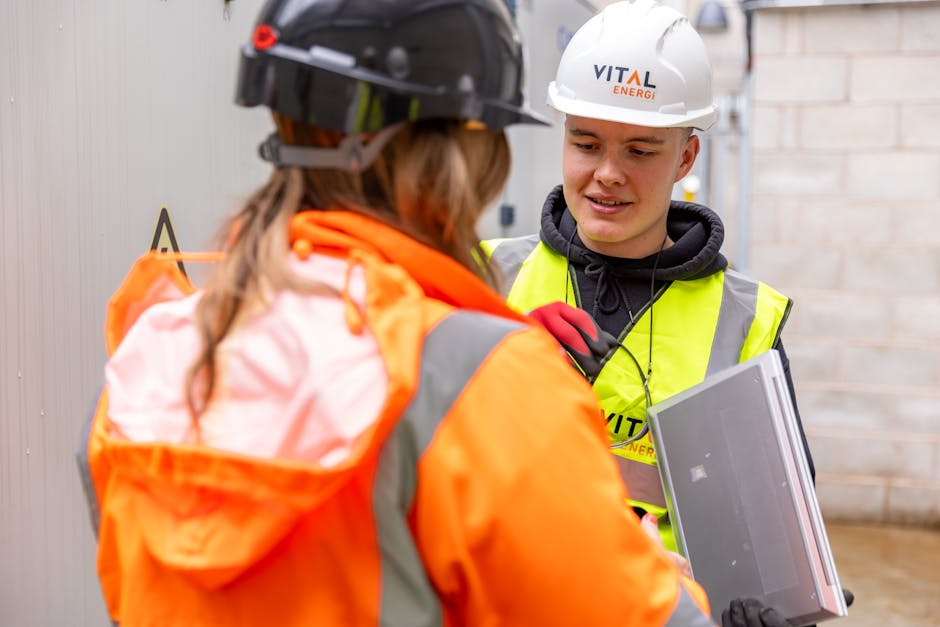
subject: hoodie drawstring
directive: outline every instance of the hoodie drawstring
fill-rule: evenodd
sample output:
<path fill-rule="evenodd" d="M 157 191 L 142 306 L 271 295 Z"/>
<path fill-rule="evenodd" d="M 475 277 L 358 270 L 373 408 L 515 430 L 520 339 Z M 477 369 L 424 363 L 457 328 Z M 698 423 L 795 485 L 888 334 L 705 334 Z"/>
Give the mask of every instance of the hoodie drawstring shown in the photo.
<path fill-rule="evenodd" d="M 631 325 L 634 320 L 634 313 L 626 291 L 621 282 L 616 280 L 609 280 L 609 265 L 602 260 L 591 260 L 583 270 L 586 277 L 595 281 L 596 285 L 592 313 L 592 318 L 596 319 L 599 311 L 606 315 L 616 312 L 622 305 L 626 306 Z"/>

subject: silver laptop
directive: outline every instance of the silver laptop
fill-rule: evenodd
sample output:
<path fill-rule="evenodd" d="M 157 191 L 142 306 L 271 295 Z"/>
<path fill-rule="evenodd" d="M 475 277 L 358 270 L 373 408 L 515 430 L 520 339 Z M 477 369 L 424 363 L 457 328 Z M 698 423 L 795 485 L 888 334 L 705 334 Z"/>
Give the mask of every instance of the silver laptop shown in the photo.
<path fill-rule="evenodd" d="M 818 504 L 778 353 L 773 350 L 707 378 L 701 383 L 649 408 L 648 414 L 660 472 L 679 551 L 689 560 L 693 576 L 708 594 L 716 623 L 733 598 L 754 597 L 779 610 L 793 625 L 806 625 L 848 614 Z"/>

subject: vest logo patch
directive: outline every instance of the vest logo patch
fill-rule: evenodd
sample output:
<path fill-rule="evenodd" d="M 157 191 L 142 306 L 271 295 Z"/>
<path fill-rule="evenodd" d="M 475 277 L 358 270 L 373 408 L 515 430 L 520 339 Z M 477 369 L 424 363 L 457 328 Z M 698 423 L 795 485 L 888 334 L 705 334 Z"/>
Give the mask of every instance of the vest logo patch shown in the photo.
<path fill-rule="evenodd" d="M 635 418 L 616 413 L 608 413 L 606 420 L 609 430 L 613 435 L 625 438 L 633 437 L 639 430 L 645 421 L 641 418 Z"/>
<path fill-rule="evenodd" d="M 641 430 L 645 420 L 641 418 L 635 418 L 621 414 L 612 412 L 607 414 L 606 418 L 608 430 L 612 437 L 613 441 L 621 441 L 632 437 Z M 650 441 L 650 435 L 646 433 L 645 437 L 618 449 L 623 452 L 628 452 L 632 458 L 647 458 L 655 461 L 655 450 Z"/>

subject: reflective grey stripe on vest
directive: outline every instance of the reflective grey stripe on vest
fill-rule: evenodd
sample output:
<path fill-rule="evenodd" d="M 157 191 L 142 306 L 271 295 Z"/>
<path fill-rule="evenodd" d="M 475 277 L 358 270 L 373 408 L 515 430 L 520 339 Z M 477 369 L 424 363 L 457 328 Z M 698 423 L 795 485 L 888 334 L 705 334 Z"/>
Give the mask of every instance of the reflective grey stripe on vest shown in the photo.
<path fill-rule="evenodd" d="M 617 465 L 624 483 L 628 488 L 630 499 L 664 508 L 667 507 L 660 476 L 657 466 L 626 458 L 612 453 Z"/>
<path fill-rule="evenodd" d="M 446 317 L 426 337 L 423 345 L 418 384 L 414 397 L 382 449 L 373 491 L 373 503 L 381 561 L 381 594 L 379 624 L 384 627 L 404 626 L 411 627 L 439 626 L 443 624 L 440 602 L 427 577 L 406 520 L 417 486 L 417 463 L 431 442 L 437 429 L 458 396 L 492 350 L 507 334 L 524 327 L 519 323 L 484 314 L 460 311 Z"/>
<path fill-rule="evenodd" d="M 730 269 L 724 272 L 722 300 L 706 372 L 706 376 L 737 364 L 740 358 L 742 347 L 756 315 L 758 290 L 758 283 Z"/>
<path fill-rule="evenodd" d="M 505 281 L 505 290 L 508 291 L 514 283 L 524 262 L 539 243 L 539 237 L 536 233 L 532 235 L 506 240 L 497 245 L 490 257 L 492 261 L 501 272 Z"/>
<path fill-rule="evenodd" d="M 716 623 L 700 609 L 684 586 L 680 586 L 680 593 L 678 601 L 673 613 L 665 624 L 665 627 L 715 627 Z"/>

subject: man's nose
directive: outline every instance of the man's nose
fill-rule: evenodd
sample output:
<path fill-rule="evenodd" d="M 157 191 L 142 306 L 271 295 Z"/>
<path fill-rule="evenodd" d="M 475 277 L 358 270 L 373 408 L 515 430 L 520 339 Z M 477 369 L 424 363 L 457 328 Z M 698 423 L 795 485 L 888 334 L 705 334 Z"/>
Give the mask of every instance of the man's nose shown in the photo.
<path fill-rule="evenodd" d="M 621 163 L 615 156 L 608 153 L 601 156 L 594 173 L 594 179 L 606 186 L 621 185 L 625 183 L 626 175 Z"/>

